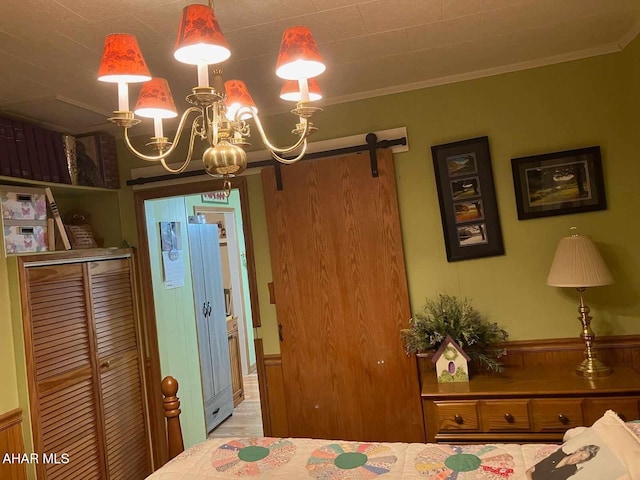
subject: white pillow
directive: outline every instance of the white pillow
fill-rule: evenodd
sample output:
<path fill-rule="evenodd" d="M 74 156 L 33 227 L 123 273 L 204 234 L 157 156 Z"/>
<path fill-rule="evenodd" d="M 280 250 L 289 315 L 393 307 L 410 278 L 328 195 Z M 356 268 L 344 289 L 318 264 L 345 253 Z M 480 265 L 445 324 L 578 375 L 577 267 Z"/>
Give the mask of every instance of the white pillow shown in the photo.
<path fill-rule="evenodd" d="M 589 428 L 584 427 L 579 430 L 573 429 L 567 432 L 567 439 L 559 449 L 538 463 L 527 472 L 532 480 L 545 480 L 560 478 L 575 480 L 640 480 L 640 440 L 613 411 L 609 410 Z"/>

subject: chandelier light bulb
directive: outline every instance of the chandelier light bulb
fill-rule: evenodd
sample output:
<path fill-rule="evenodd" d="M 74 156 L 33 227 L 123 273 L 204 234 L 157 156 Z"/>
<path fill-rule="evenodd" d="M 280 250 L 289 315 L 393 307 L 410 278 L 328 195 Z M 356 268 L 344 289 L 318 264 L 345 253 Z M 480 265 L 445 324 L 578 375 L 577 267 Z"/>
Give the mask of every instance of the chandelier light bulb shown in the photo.
<path fill-rule="evenodd" d="M 326 68 L 319 53 L 316 42 L 309 28 L 305 26 L 296 26 L 287 29 L 283 34 L 276 67 L 276 75 L 286 80 L 297 80 L 305 78 L 312 78 L 317 76 L 324 72 Z"/>
<path fill-rule="evenodd" d="M 98 81 L 114 83 L 134 83 L 145 82 L 151 80 L 151 75 L 140 49 L 136 37 L 130 34 L 120 33 L 108 35 L 105 39 L 105 43 L 102 57 L 98 73 Z"/>
<path fill-rule="evenodd" d="M 174 57 L 180 62 L 193 65 L 221 63 L 229 58 L 231 54 L 216 18 L 213 9 L 206 5 L 195 4 L 186 6 L 183 10 L 174 53 Z"/>
<path fill-rule="evenodd" d="M 167 81 L 163 78 L 156 77 L 148 82 L 144 83 L 140 91 L 134 111 L 136 115 L 146 118 L 157 118 L 164 119 L 177 117 L 177 110 Z"/>
<path fill-rule="evenodd" d="M 280 93 L 280 98 L 287 101 L 297 102 L 301 101 L 302 96 L 301 95 L 299 85 L 299 81 L 291 80 L 284 80 Z M 308 84 L 309 101 L 313 102 L 322 99 L 322 95 L 317 81 L 314 77 L 307 80 Z"/>
<path fill-rule="evenodd" d="M 244 82 L 240 80 L 230 80 L 223 83 L 227 95 L 226 104 L 227 109 L 226 116 L 231 121 L 235 121 L 236 114 L 241 107 L 248 107 L 253 111 L 254 115 L 258 112 L 255 103 L 248 90 Z M 241 115 L 240 120 L 248 120 L 252 115 L 248 113 Z"/>

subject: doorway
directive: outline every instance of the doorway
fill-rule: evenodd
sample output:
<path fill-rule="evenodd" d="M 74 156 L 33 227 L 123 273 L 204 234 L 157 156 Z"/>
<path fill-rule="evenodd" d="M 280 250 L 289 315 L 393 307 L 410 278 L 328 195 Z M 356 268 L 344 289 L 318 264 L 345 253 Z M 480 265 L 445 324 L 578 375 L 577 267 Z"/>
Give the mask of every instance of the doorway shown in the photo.
<path fill-rule="evenodd" d="M 201 199 L 204 193 L 222 190 L 222 182 L 208 181 L 135 191 L 134 195 L 138 225 L 138 239 L 141 285 L 145 318 L 145 332 L 148 343 L 148 392 L 158 392 L 162 376 L 171 375 L 177 378 L 180 385 L 179 395 L 182 403 L 182 425 L 186 447 L 204 440 L 207 434 L 203 419 L 202 392 L 201 379 L 193 373 L 199 370 L 197 345 L 192 341 L 195 336 L 195 326 L 190 320 L 193 316 L 193 297 L 184 293 L 190 288 L 164 290 L 162 264 L 150 247 L 155 235 L 159 235 L 157 227 L 160 221 L 183 221 L 183 246 L 188 243 L 187 228 L 188 217 L 194 213 L 194 203 L 189 204 L 188 197 L 195 196 Z M 234 213 L 236 221 L 242 219 L 242 231 L 236 227 L 236 237 L 244 239 L 244 255 L 240 256 L 242 263 L 246 262 L 246 283 L 250 309 L 244 308 L 246 332 L 253 334 L 253 326 L 260 326 L 253 247 L 250 228 L 248 194 L 245 179 L 237 178 L 232 181 L 232 189 L 237 192 L 242 210 Z M 164 422 L 161 396 L 150 395 L 153 444 L 161 446 L 153 455 L 157 464 L 163 464 L 167 453 L 163 448 Z M 157 200 L 163 207 L 158 210 L 145 208 L 146 200 Z M 190 275 L 184 275 L 185 284 L 191 283 Z"/>
<path fill-rule="evenodd" d="M 201 215 L 205 218 L 207 223 L 218 224 L 219 230 L 223 280 L 227 304 L 227 316 L 232 317 L 238 321 L 238 336 L 242 377 L 256 371 L 256 358 L 255 354 L 253 328 L 251 323 L 252 313 L 250 301 L 246 252 L 241 214 L 241 206 L 236 198 L 238 194 L 237 190 L 231 192 L 230 197 L 225 200 L 221 199 L 219 204 L 211 203 L 212 206 L 197 205 L 193 207 L 195 216 Z"/>

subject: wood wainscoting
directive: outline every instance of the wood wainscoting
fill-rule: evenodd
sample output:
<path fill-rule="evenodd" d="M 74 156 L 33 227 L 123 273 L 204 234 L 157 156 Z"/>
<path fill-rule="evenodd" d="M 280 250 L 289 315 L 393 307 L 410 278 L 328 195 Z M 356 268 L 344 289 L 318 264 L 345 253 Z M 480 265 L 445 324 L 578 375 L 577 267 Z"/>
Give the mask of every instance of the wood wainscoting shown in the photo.
<path fill-rule="evenodd" d="M 6 453 L 10 454 L 25 454 L 22 432 L 22 410 L 19 408 L 0 415 L 0 478 L 4 480 L 22 480 L 26 479 L 26 464 L 15 462 L 4 463 L 2 460 Z"/>
<path fill-rule="evenodd" d="M 506 366 L 527 368 L 532 367 L 554 367 L 566 369 L 573 369 L 584 359 L 585 344 L 580 337 L 539 340 L 513 341 L 504 344 L 508 354 L 501 359 Z M 597 337 L 595 341 L 595 350 L 597 358 L 609 366 L 626 365 L 640 373 L 640 335 L 617 336 Z M 428 383 L 435 382 L 435 375 L 433 371 L 433 365 L 427 357 L 418 357 L 418 369 L 420 374 L 421 384 L 426 381 Z"/>
<path fill-rule="evenodd" d="M 530 368 L 549 366 L 571 370 L 583 360 L 584 343 L 579 337 L 571 338 L 506 342 L 507 354 L 503 359 L 506 366 Z M 281 355 L 263 355 L 261 339 L 256 339 L 257 366 L 259 371 L 261 403 L 265 436 L 288 437 L 289 433 L 286 411 L 286 400 L 281 365 Z M 640 335 L 598 337 L 595 342 L 597 357 L 609 366 L 626 365 L 640 373 Z M 422 383 L 436 382 L 432 363 L 425 357 L 418 357 L 418 369 Z"/>
<path fill-rule="evenodd" d="M 258 338 L 254 340 L 256 353 L 256 362 L 259 385 L 260 400 L 262 413 L 264 436 L 279 437 L 289 437 L 289 432 L 286 410 L 286 402 L 281 357 L 279 354 L 264 355 L 262 339 Z"/>

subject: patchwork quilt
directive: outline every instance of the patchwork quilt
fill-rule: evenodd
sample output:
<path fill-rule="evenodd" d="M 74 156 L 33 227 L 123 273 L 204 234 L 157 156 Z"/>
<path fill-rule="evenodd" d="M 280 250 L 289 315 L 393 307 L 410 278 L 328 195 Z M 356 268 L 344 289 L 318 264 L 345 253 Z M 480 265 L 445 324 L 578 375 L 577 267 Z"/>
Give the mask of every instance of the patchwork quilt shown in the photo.
<path fill-rule="evenodd" d="M 602 436 L 596 421 L 593 427 L 576 431 L 565 445 L 552 444 L 490 444 L 468 445 L 362 442 L 291 438 L 237 438 L 211 439 L 188 449 L 150 476 L 148 480 L 208 480 L 217 479 L 264 478 L 288 480 L 316 479 L 329 480 L 410 479 L 455 480 L 497 480 L 570 478 L 565 476 L 549 476 L 556 466 L 542 463 L 545 459 L 563 459 L 558 467 L 571 471 L 571 480 L 640 479 L 616 452 L 623 442 L 631 442 L 625 446 L 631 462 L 638 461 L 640 449 L 640 425 L 626 426 L 616 418 L 606 420 L 620 424 L 622 429 L 611 436 L 612 427 L 601 425 L 608 433 Z M 599 444 L 599 453 L 589 458 L 580 454 L 570 455 L 581 449 L 581 443 Z M 594 466 L 603 470 L 586 469 Z M 558 451 L 569 445 L 569 450 Z"/>

